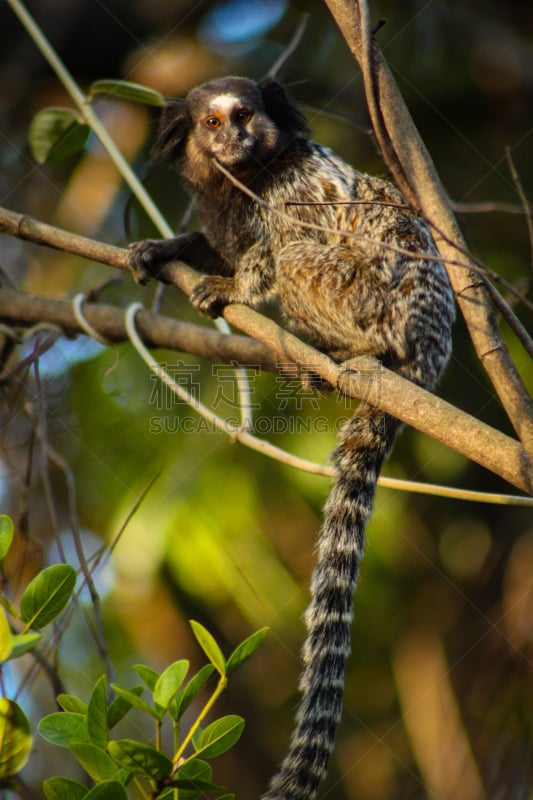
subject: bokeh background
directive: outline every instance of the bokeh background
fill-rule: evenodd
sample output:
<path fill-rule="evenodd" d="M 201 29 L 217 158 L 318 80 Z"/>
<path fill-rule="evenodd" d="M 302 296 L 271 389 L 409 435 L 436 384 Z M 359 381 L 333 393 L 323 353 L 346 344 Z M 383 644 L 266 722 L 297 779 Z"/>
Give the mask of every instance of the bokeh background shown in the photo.
<path fill-rule="evenodd" d="M 272 631 L 260 651 L 231 681 L 218 713 L 240 713 L 248 720 L 240 745 L 217 762 L 215 778 L 243 798 L 258 797 L 285 748 L 295 706 L 302 624 L 315 539 L 329 482 L 275 463 L 209 430 L 188 408 L 160 388 L 128 345 L 108 350 L 85 337 L 59 340 L 33 365 L 21 369 L 19 386 L 3 393 L 0 486 L 1 510 L 14 516 L 18 531 L 17 547 L 4 567 L 13 598 L 40 566 L 58 560 L 61 547 L 76 565 L 72 531 L 79 524 L 86 553 L 117 542 L 96 577 L 104 614 L 106 641 L 120 681 L 133 681 L 132 665 L 141 661 L 160 669 L 178 657 L 204 663 L 186 621 L 194 617 L 207 626 L 227 652 L 255 629 L 268 625 Z M 358 591 L 344 716 L 323 797 L 338 800 L 528 798 L 532 783 L 533 525 L 529 509 L 470 503 L 379 489 Z M 177 0 L 40 0 L 27 4 L 82 88 L 99 78 L 123 78 L 151 86 L 167 95 L 182 96 L 194 85 L 225 73 L 261 78 L 282 54 L 307 13 L 304 37 L 279 74 L 308 113 L 313 136 L 365 172 L 386 173 L 370 136 L 360 75 L 325 5 L 317 0 L 191 2 Z M 453 201 L 463 204 L 497 203 L 520 207 L 504 151 L 508 146 L 527 194 L 533 179 L 533 13 L 530 2 L 449 0 L 390 2 L 371 2 L 373 21 L 386 20 L 377 37 Z M 58 164 L 37 166 L 28 150 L 27 133 L 34 114 L 43 107 L 73 105 L 5 1 L 0 6 L 0 204 L 70 230 L 119 245 L 155 233 L 134 203 L 125 229 L 126 190 L 94 136 L 81 154 Z M 313 461 L 326 462 L 335 440 L 335 422 L 350 410 L 342 400 L 303 394 L 293 382 L 251 370 L 259 431 L 276 444 Z M 109 268 L 1 237 L 0 264 L 24 291 L 65 298 L 113 277 Z M 531 249 L 523 214 L 470 208 L 459 217 L 472 251 L 526 294 L 531 285 Z M 384 470 L 389 475 L 496 492 L 512 492 L 500 479 L 414 431 L 405 430 Z M 510 429 L 459 320 L 455 329 L 454 355 L 440 390 L 443 397 L 509 433 Z M 67 690 L 85 698 L 103 669 L 88 596 L 83 595 L 61 640 L 57 670 Z M 143 176 L 158 111 L 136 104 L 102 99 L 95 106 L 126 157 Z M 232 372 L 180 354 L 160 352 L 157 358 L 220 413 L 237 416 Z M 55 708 L 51 683 L 29 658 L 3 671 L 4 684 L 35 721 Z M 77 776 L 74 762 L 36 738 L 34 754 L 24 773 L 24 797 L 42 797 L 42 778 L 55 774 Z M 188 202 L 175 174 L 162 169 L 147 176 L 147 186 L 172 224 L 179 225 Z M 155 286 L 140 288 L 123 275 L 101 292 L 105 302 L 153 301 Z M 163 313 L 198 322 L 188 303 L 172 288 L 164 296 Z M 531 387 L 533 372 L 525 352 L 506 331 L 514 362 Z M 33 353 L 34 339 L 11 356 L 10 367 Z M 73 471 L 75 498 L 69 492 L 64 463 Z M 40 441 L 45 427 L 53 458 L 47 458 Z"/>

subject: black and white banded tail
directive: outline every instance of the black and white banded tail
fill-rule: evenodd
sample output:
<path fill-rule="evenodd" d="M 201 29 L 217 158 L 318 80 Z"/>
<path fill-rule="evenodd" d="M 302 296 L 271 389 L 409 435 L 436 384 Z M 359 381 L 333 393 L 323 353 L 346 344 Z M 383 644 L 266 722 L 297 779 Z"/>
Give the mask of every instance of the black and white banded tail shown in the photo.
<path fill-rule="evenodd" d="M 383 461 L 391 447 L 400 423 L 392 417 L 365 404 L 347 423 L 341 435 L 340 443 L 333 456 L 338 475 L 324 507 L 324 519 L 318 542 L 318 560 L 311 582 L 312 599 L 306 613 L 307 636 L 303 649 L 304 668 L 300 686 L 302 694 L 289 751 L 272 780 L 263 800 L 313 800 L 326 773 L 329 757 L 334 745 L 336 728 L 341 716 L 345 667 L 350 651 L 350 632 L 353 615 L 352 606 L 364 544 L 364 531 L 372 509 L 378 475 Z"/>

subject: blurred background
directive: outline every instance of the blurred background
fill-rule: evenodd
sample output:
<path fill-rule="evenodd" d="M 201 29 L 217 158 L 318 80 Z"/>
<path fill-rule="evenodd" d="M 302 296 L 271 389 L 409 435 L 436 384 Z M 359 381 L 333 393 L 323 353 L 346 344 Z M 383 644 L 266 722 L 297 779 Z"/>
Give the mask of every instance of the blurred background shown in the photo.
<path fill-rule="evenodd" d="M 95 577 L 103 608 L 106 641 L 119 681 L 133 681 L 132 665 L 141 661 L 160 669 L 178 657 L 204 663 L 186 620 L 195 618 L 208 627 L 227 654 L 249 633 L 268 624 L 272 632 L 254 658 L 232 679 L 217 711 L 244 715 L 248 724 L 240 744 L 216 764 L 215 779 L 242 798 L 258 797 L 286 747 L 294 713 L 307 588 L 328 480 L 295 471 L 228 441 L 160 387 L 128 345 L 107 349 L 87 338 L 59 339 L 32 365 L 39 338 L 13 352 L 9 366 L 19 365 L 19 381 L 3 391 L 0 485 L 1 510 L 14 516 L 18 542 L 4 569 L 12 599 L 40 567 L 66 557 L 77 566 L 72 530 L 79 529 L 87 558 L 103 544 L 115 545 Z M 529 509 L 470 503 L 379 489 L 359 585 L 343 720 L 323 797 L 338 800 L 532 798 L 533 525 Z M 532 186 L 533 10 L 529 1 L 371 2 L 373 21 L 386 20 L 377 37 L 452 200 L 464 205 L 459 219 L 473 253 L 525 293 L 531 288 L 531 245 L 505 153 L 508 146 L 527 195 Z M 317 0 L 229 0 L 218 2 L 175 0 L 38 0 L 27 5 L 83 89 L 99 78 L 120 78 L 145 84 L 169 96 L 183 96 L 193 85 L 227 73 L 261 79 L 283 53 L 306 13 L 309 19 L 300 43 L 279 74 L 308 114 L 313 135 L 362 171 L 386 174 L 370 135 L 360 75 L 325 5 Z M 34 114 L 43 107 L 73 105 L 6 3 L 0 3 L 0 205 L 118 246 L 155 232 L 133 203 L 130 235 L 124 230 L 128 192 L 93 136 L 82 153 L 58 164 L 37 166 L 29 151 L 26 134 Z M 338 398 L 303 394 L 293 382 L 250 369 L 259 435 L 301 456 L 324 464 L 335 443 L 335 425 L 351 408 Z M 1 237 L 0 264 L 23 291 L 67 298 L 116 276 L 107 267 Z M 414 431 L 405 430 L 384 470 L 387 475 L 497 492 L 514 491 L 500 479 Z M 455 328 L 454 356 L 439 392 L 448 400 L 507 433 L 510 429 L 459 320 Z M 87 699 L 92 683 L 103 671 L 89 596 L 82 595 L 61 640 L 58 671 L 66 690 Z M 158 110 L 103 98 L 94 105 L 125 156 L 143 177 Z M 176 353 L 158 352 L 160 362 L 223 416 L 238 416 L 232 371 Z M 4 684 L 34 720 L 55 709 L 53 687 L 28 656 L 4 671 Z M 42 797 L 41 782 L 50 774 L 77 775 L 74 762 L 36 738 L 33 757 L 24 772 L 25 797 Z M 179 225 L 189 202 L 175 174 L 161 168 L 147 177 L 146 185 L 173 226 Z M 150 306 L 156 288 L 135 286 L 126 275 L 101 291 L 101 300 L 124 305 L 136 299 Z M 176 318 L 200 322 L 176 289 L 167 289 L 162 311 Z M 525 352 L 505 330 L 516 366 L 531 387 L 533 370 Z M 506 209 L 482 212 L 476 204 L 489 202 Z M 74 480 L 69 494 L 68 464 Z"/>

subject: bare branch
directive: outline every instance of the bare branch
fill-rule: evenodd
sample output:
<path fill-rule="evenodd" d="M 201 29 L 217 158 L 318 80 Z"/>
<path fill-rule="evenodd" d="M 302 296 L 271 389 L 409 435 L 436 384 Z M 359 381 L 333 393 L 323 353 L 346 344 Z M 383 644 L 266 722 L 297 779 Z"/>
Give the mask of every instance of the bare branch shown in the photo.
<path fill-rule="evenodd" d="M 530 214 L 531 206 L 525 208 L 521 206 L 513 204 L 487 201 L 485 202 L 466 202 L 464 203 L 451 201 L 450 206 L 455 212 L 467 214 L 503 213 L 518 215 Z"/>
<path fill-rule="evenodd" d="M 533 268 L 533 217 L 531 205 L 528 201 L 520 179 L 520 177 L 516 169 L 509 146 L 506 150 L 506 157 L 509 167 L 512 179 L 514 183 L 521 202 L 526 221 L 527 228 L 530 246 L 530 257 L 531 265 Z"/>
<path fill-rule="evenodd" d="M 269 70 L 267 77 L 276 78 L 281 69 L 286 62 L 297 48 L 305 32 L 309 19 L 309 13 L 303 13 L 301 19 L 291 40 L 279 57 Z"/>
<path fill-rule="evenodd" d="M 257 365 L 270 372 L 276 371 L 276 363 L 272 352 L 258 342 L 248 337 L 224 334 L 206 327 L 179 321 L 144 310 L 138 314 L 137 325 L 143 341 L 150 347 L 187 352 L 199 357 L 222 363 L 238 362 L 244 365 Z M 67 334 L 77 334 L 85 332 L 76 319 L 72 302 L 4 289 L 0 293 L 0 321 L 21 327 L 28 327 L 40 322 L 48 322 L 59 326 Z M 84 303 L 84 315 L 97 332 L 111 343 L 119 343 L 127 340 L 123 309 L 111 305 Z"/>

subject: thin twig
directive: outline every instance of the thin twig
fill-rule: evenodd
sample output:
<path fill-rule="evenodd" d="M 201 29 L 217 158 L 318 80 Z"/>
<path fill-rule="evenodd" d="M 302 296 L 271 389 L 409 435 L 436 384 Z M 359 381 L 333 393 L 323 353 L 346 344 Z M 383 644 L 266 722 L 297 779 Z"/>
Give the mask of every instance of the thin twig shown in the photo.
<path fill-rule="evenodd" d="M 525 208 L 521 206 L 513 204 L 494 201 L 495 202 L 479 202 L 465 203 L 450 201 L 450 207 L 455 211 L 459 213 L 470 214 L 503 213 L 522 215 L 531 213 L 531 206 L 528 204 Z"/>
<path fill-rule="evenodd" d="M 84 552 L 78 516 L 75 483 L 71 468 L 63 458 L 47 442 L 47 456 L 56 466 L 63 473 L 67 487 L 69 513 L 74 544 L 84 582 L 89 591 L 94 612 L 95 628 L 84 607 L 80 603 L 80 609 L 91 634 L 97 650 L 104 664 L 107 678 L 109 684 L 113 680 L 114 670 L 107 645 L 100 597 L 98 592 Z"/>
<path fill-rule="evenodd" d="M 531 266 L 533 269 L 533 211 L 525 193 L 520 177 L 516 169 L 512 155 L 511 150 L 508 146 L 505 151 L 506 158 L 508 163 L 512 179 L 520 199 L 525 217 L 530 246 L 530 254 Z"/>
<path fill-rule="evenodd" d="M 266 77 L 276 78 L 280 70 L 297 48 L 305 32 L 309 19 L 309 14 L 304 12 L 301 16 L 300 21 L 292 38 L 279 57 L 270 69 Z"/>
<path fill-rule="evenodd" d="M 505 300 L 490 282 L 486 280 L 486 288 L 494 305 L 498 309 L 509 326 L 528 354 L 533 360 L 533 341 L 528 332 L 509 304 Z"/>

